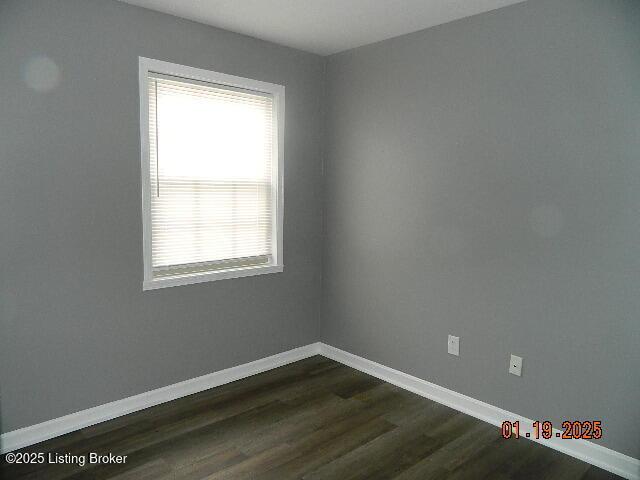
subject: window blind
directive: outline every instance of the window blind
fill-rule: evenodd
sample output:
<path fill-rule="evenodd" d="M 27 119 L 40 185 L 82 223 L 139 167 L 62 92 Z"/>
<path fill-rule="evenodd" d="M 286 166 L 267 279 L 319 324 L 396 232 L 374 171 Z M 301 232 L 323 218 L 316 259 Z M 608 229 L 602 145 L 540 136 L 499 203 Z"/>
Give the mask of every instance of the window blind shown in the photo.
<path fill-rule="evenodd" d="M 248 267 L 268 264 L 273 260 L 272 250 L 274 223 L 274 184 L 272 164 L 274 160 L 274 104 L 272 95 L 150 72 L 148 82 L 152 267 L 154 277 L 186 275 L 232 268 Z"/>

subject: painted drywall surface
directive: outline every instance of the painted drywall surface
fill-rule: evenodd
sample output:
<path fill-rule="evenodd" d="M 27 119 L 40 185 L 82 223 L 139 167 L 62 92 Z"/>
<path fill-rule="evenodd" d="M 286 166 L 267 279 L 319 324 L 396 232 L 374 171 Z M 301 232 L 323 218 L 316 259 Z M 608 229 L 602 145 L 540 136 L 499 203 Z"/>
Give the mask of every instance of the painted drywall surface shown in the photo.
<path fill-rule="evenodd" d="M 323 58 L 110 0 L 28 1 L 1 1 L 0 12 L 0 261 L 0 383 L 3 432 L 247 362 L 316 341 L 321 267 L 321 151 L 324 62 Z M 143 292 L 138 93 L 138 55 L 286 85 L 284 273 Z"/>
<path fill-rule="evenodd" d="M 550 420 L 597 419 L 604 423 L 604 445 L 635 457 L 640 457 L 640 73 L 640 1 L 535 0 L 330 57 L 327 68 L 326 241 L 324 251 L 322 341 L 533 419 Z M 507 373 L 510 352 L 524 358 L 522 378 Z M 460 358 L 446 354 L 448 333 L 460 336 Z"/>

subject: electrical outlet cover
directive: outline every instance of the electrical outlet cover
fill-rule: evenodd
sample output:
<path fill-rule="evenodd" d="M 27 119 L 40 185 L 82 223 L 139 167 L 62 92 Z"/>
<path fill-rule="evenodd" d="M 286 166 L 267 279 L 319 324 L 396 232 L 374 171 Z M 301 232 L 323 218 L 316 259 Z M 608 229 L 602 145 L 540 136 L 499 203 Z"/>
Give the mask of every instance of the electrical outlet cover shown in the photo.
<path fill-rule="evenodd" d="M 522 365 L 523 361 L 522 357 L 521 357 L 511 354 L 510 362 L 509 367 L 509 373 L 510 373 L 517 376 L 521 376 L 522 370 Z"/>
<path fill-rule="evenodd" d="M 448 353 L 457 356 L 459 356 L 459 337 L 451 335 L 449 335 L 448 338 Z"/>

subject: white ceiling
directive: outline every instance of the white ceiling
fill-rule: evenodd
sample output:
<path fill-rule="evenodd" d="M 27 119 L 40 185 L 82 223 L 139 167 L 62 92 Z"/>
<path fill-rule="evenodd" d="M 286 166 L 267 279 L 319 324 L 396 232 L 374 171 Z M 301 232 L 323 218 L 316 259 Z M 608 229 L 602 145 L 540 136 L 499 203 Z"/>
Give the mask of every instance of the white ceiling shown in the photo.
<path fill-rule="evenodd" d="M 397 36 L 523 1 L 519 0 L 121 0 L 128 3 L 170 14 L 310 52 L 326 55 Z"/>

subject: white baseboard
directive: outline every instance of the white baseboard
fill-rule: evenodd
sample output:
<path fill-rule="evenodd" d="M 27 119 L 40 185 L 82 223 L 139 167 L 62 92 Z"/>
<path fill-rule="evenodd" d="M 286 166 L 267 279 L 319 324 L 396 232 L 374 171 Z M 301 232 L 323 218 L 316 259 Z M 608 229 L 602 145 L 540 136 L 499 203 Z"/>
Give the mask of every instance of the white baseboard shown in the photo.
<path fill-rule="evenodd" d="M 412 392 L 499 427 L 504 420 L 520 422 L 520 436 L 525 439 L 527 432 L 533 437 L 532 420 L 526 418 L 429 382 L 325 344 L 320 343 L 320 354 L 324 356 Z M 562 433 L 554 429 L 552 439 L 529 439 L 628 479 L 640 480 L 640 460 L 634 458 L 585 440 L 571 440 L 556 438 L 555 433 Z"/>
<path fill-rule="evenodd" d="M 41 423 L 5 433 L 0 436 L 0 452 L 5 453 L 31 445 L 102 422 L 166 402 L 238 380 L 297 361 L 318 354 L 320 347 L 318 342 L 244 364 L 181 382 L 137 395 L 84 410 Z"/>

